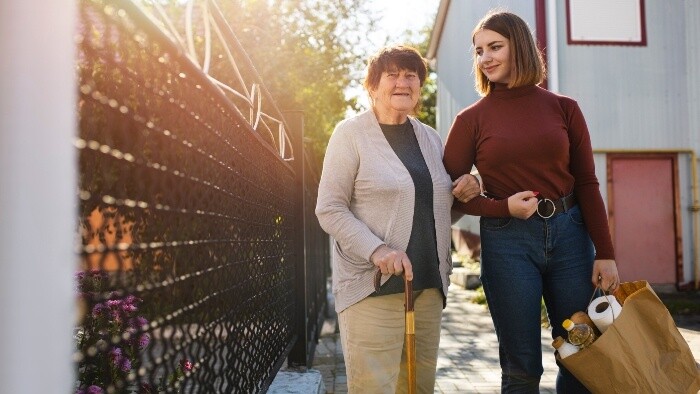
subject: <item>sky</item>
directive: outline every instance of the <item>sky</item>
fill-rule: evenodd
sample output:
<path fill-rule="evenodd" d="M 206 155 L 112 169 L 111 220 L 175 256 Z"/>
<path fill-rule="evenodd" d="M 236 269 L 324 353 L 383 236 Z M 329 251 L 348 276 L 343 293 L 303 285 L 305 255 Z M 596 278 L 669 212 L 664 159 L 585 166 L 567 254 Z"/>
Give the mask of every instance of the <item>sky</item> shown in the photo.
<path fill-rule="evenodd" d="M 439 0 L 373 0 L 369 3 L 371 8 L 375 9 L 377 14 L 380 18 L 380 22 L 378 25 L 380 37 L 370 38 L 374 46 L 378 47 L 383 44 L 382 38 L 387 36 L 393 38 L 405 37 L 405 30 L 419 31 L 427 25 L 432 26 L 439 4 Z"/>

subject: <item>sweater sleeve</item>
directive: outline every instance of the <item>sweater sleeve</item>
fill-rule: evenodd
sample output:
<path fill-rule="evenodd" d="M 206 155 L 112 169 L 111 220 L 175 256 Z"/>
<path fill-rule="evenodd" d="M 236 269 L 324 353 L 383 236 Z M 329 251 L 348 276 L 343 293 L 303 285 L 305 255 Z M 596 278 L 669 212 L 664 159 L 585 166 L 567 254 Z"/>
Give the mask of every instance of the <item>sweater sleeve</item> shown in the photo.
<path fill-rule="evenodd" d="M 596 176 L 591 143 L 588 129 L 583 115 L 577 103 L 573 102 L 567 113 L 568 130 L 569 138 L 570 170 L 575 179 L 574 190 L 578 203 L 582 211 L 583 219 L 596 250 L 596 259 L 614 259 L 614 250 L 610 233 L 606 211 L 599 187 L 599 182 Z"/>
<path fill-rule="evenodd" d="M 317 203 L 315 212 L 322 228 L 338 242 L 343 254 L 354 260 L 369 263 L 371 254 L 384 242 L 371 231 L 366 224 L 357 218 L 350 209 L 350 205 L 353 194 L 355 179 L 359 168 L 360 156 L 357 147 L 352 138 L 350 130 L 338 126 L 330 138 L 324 160 L 318 192 Z"/>
<path fill-rule="evenodd" d="M 455 119 L 448 134 L 445 146 L 443 161 L 447 171 L 453 181 L 462 175 L 471 172 L 472 168 L 475 163 L 476 151 L 476 128 L 471 126 L 459 115 Z M 492 217 L 510 217 L 507 203 L 507 199 L 499 200 L 490 199 L 483 196 L 477 196 L 468 202 L 463 203 L 455 199 L 453 205 L 453 209 L 469 215 Z M 484 185 L 486 189 L 488 185 Z"/>

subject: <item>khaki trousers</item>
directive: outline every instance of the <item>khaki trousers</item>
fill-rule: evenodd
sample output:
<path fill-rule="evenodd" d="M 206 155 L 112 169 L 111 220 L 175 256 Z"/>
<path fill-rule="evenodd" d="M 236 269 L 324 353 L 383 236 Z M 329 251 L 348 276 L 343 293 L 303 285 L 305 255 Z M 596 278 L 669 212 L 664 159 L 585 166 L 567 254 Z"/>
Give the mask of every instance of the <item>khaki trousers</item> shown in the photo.
<path fill-rule="evenodd" d="M 383 296 L 369 297 L 339 313 L 338 317 L 341 340 L 346 368 L 348 390 L 349 394 L 364 393 L 375 393 L 390 394 L 407 392 L 407 373 L 406 356 L 404 351 L 405 323 L 404 293 Z M 418 392 L 428 394 L 434 392 L 443 303 L 443 297 L 439 289 L 427 289 L 414 292 L 416 355 L 416 375 Z"/>

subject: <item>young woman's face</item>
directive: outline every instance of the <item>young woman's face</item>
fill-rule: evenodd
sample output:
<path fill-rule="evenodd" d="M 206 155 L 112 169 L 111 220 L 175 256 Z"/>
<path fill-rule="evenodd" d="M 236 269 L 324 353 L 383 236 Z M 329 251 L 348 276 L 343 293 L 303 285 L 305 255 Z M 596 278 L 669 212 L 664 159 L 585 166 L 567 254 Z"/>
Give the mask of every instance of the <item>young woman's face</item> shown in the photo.
<path fill-rule="evenodd" d="M 510 82 L 512 70 L 512 64 L 510 55 L 509 40 L 497 32 L 488 29 L 484 29 L 474 34 L 474 40 L 475 54 L 480 69 L 491 82 L 506 84 Z"/>

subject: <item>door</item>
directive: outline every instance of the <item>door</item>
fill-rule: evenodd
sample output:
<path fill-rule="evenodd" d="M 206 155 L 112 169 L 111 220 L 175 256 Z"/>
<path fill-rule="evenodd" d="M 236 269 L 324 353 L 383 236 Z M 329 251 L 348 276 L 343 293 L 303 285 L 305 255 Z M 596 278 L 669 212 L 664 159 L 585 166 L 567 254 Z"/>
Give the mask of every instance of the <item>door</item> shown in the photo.
<path fill-rule="evenodd" d="M 676 193 L 677 177 L 675 155 L 649 155 L 645 156 L 611 155 L 608 158 L 608 191 L 611 229 L 621 281 L 646 280 L 655 285 L 677 285 L 680 245 Z"/>

